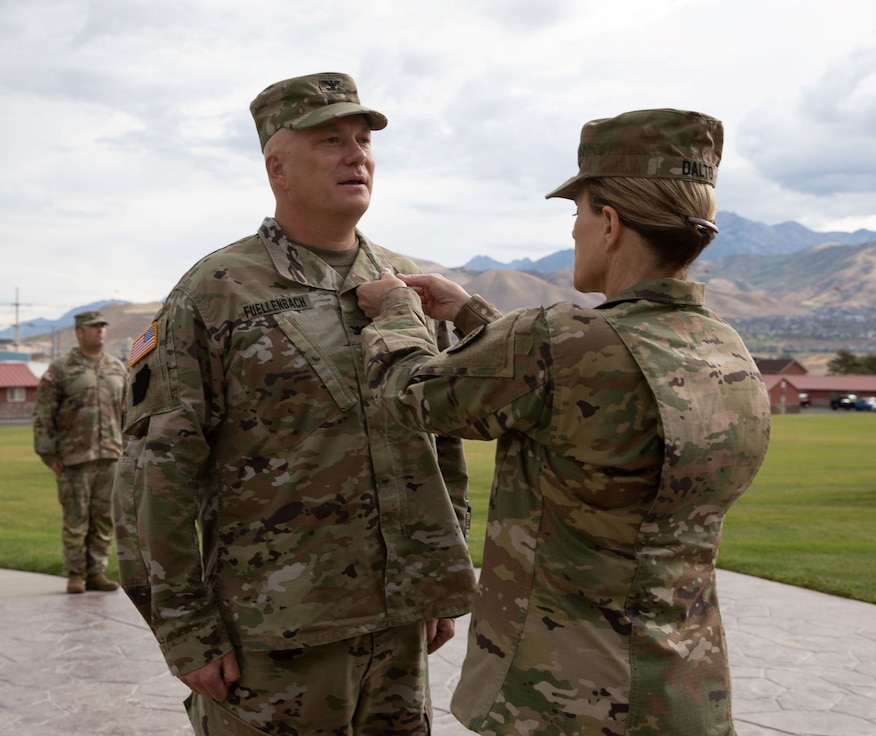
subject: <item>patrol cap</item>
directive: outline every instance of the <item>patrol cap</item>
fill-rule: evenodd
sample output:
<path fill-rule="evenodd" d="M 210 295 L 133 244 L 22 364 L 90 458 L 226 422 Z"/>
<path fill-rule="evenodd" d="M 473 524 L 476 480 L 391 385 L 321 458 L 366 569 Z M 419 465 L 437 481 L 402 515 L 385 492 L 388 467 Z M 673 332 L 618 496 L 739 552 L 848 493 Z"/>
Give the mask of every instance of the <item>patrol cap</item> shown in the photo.
<path fill-rule="evenodd" d="M 388 121 L 384 115 L 361 105 L 354 80 L 348 75 L 342 73 L 326 72 L 288 79 L 271 85 L 261 92 L 250 105 L 250 110 L 255 122 L 262 150 L 270 137 L 281 128 L 299 129 L 317 126 L 331 119 L 360 114 L 365 115 L 371 130 L 380 130 L 386 127 Z"/>
<path fill-rule="evenodd" d="M 78 329 L 85 326 L 106 325 L 108 324 L 100 311 L 86 311 L 74 315 L 75 324 L 75 328 Z"/>
<path fill-rule="evenodd" d="M 574 200 L 579 183 L 586 178 L 611 177 L 663 178 L 701 182 L 715 186 L 723 144 L 723 124 L 715 118 L 696 112 L 664 108 L 626 112 L 615 117 L 592 120 L 583 125 L 578 152 L 579 172 L 547 195 L 546 198 L 561 197 Z"/>

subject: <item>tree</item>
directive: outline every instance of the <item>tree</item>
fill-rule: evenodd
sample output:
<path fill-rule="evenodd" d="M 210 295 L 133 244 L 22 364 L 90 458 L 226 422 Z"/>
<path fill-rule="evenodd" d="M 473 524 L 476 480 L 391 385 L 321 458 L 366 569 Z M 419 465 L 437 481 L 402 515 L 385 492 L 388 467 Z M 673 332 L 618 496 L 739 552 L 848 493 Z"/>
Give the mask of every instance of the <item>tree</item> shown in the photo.
<path fill-rule="evenodd" d="M 876 354 L 868 354 L 859 359 L 863 367 L 863 373 L 870 374 L 876 374 Z"/>
<path fill-rule="evenodd" d="M 856 374 L 861 372 L 862 365 L 857 357 L 849 351 L 845 350 L 838 350 L 836 357 L 829 361 L 827 366 L 829 374 L 842 375 Z"/>
<path fill-rule="evenodd" d="M 869 374 L 876 374 L 876 354 L 869 354 L 859 357 L 846 350 L 839 350 L 837 356 L 827 363 L 828 374 L 836 375 Z"/>

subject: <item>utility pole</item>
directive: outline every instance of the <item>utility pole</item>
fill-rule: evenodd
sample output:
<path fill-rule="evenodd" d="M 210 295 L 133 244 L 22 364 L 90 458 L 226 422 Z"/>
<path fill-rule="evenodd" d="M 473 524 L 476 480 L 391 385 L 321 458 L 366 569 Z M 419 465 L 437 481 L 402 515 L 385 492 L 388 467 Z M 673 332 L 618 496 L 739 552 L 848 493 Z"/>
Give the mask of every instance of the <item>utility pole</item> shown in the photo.
<path fill-rule="evenodd" d="M 13 344 L 16 351 L 18 350 L 20 334 L 20 327 L 19 308 L 20 304 L 19 297 L 19 287 L 16 287 L 16 293 L 14 307 L 15 305 L 15 324 L 14 322 L 15 330 L 14 342 Z"/>
<path fill-rule="evenodd" d="M 19 347 L 20 335 L 20 325 L 19 310 L 20 306 L 32 306 L 28 304 L 21 304 L 19 296 L 19 287 L 16 287 L 15 294 L 15 300 L 12 304 L 15 309 L 14 334 L 13 348 L 17 351 Z"/>

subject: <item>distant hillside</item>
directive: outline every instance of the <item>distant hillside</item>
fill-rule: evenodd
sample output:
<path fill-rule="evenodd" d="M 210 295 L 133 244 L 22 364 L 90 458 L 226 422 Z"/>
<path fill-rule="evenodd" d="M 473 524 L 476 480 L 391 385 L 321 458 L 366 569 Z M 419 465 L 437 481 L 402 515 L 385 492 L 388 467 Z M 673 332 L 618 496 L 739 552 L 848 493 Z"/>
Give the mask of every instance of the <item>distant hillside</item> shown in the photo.
<path fill-rule="evenodd" d="M 769 256 L 733 255 L 716 259 L 710 258 L 697 261 L 691 271 L 691 278 L 703 281 L 715 288 L 746 295 L 754 304 L 766 297 L 776 300 L 789 307 L 796 305 L 810 309 L 832 308 L 841 309 L 876 309 L 876 238 L 869 242 L 857 245 L 819 245 L 791 254 Z"/>
<path fill-rule="evenodd" d="M 813 231 L 795 222 L 787 222 L 771 226 L 751 221 L 730 212 L 719 212 L 716 219 L 720 232 L 709 248 L 709 257 L 716 258 L 734 254 L 747 253 L 769 255 L 794 253 L 818 245 L 827 244 L 856 245 L 876 240 L 876 232 L 861 229 L 852 233 L 842 232 L 819 232 Z"/>
<path fill-rule="evenodd" d="M 73 326 L 75 314 L 85 311 L 94 310 L 101 310 L 108 305 L 117 304 L 127 304 L 128 302 L 116 300 L 103 300 L 80 306 L 70 310 L 59 318 L 52 320 L 41 317 L 22 322 L 19 326 L 19 338 L 23 340 L 32 336 L 41 335 Z M 16 336 L 14 326 L 0 330 L 0 340 L 13 340 Z"/>
<path fill-rule="evenodd" d="M 738 254 L 715 258 L 712 252 L 695 263 L 690 272 L 691 279 L 707 283 L 707 302 L 720 314 L 727 317 L 786 316 L 810 314 L 824 308 L 876 312 L 876 237 L 868 242 L 855 245 L 816 245 L 794 253 L 777 255 Z M 504 309 L 519 306 L 533 306 L 567 300 L 587 305 L 600 298 L 578 294 L 572 287 L 572 266 L 547 273 L 495 269 L 483 272 L 470 269 L 450 269 L 422 263 L 424 270 L 438 271 L 461 284 L 471 292 L 478 292 Z"/>
<path fill-rule="evenodd" d="M 716 219 L 720 232 L 707 250 L 708 257 L 712 259 L 738 254 L 776 255 L 794 253 L 815 245 L 828 244 L 854 245 L 876 240 L 876 232 L 861 229 L 852 233 L 838 232 L 815 232 L 793 221 L 771 226 L 748 220 L 730 212 L 719 212 Z M 486 256 L 477 256 L 466 263 L 465 268 L 478 271 L 485 271 L 493 269 L 504 269 L 550 273 L 566 268 L 571 268 L 574 261 L 574 249 L 568 248 L 536 260 L 526 258 L 504 263 Z"/>
<path fill-rule="evenodd" d="M 839 349 L 876 353 L 876 236 L 867 242 L 853 245 L 823 244 L 784 254 L 732 254 L 721 257 L 717 251 L 710 251 L 692 267 L 689 278 L 707 283 L 706 304 L 739 328 L 748 342 L 762 352 L 834 352 Z M 547 272 L 499 268 L 482 271 L 469 268 L 451 268 L 415 258 L 422 271 L 441 273 L 473 293 L 478 293 L 504 311 L 568 301 L 591 307 L 603 301 L 601 294 L 579 294 L 572 286 L 572 265 Z M 72 314 L 99 306 L 108 319 L 107 350 L 118 357 L 127 356 L 132 341 L 147 327 L 161 303 L 140 304 L 97 302 L 77 308 L 60 319 L 68 325 L 25 339 L 32 352 L 44 358 L 67 350 L 75 344 Z"/>
<path fill-rule="evenodd" d="M 548 305 L 561 301 L 569 301 L 585 306 L 595 306 L 604 300 L 600 294 L 582 294 L 572 287 L 572 269 L 567 269 L 550 274 L 544 274 L 498 269 L 485 272 L 440 267 L 421 261 L 416 261 L 424 271 L 440 273 L 463 286 L 470 293 L 478 293 L 503 311 L 524 307 Z M 707 291 L 707 304 L 723 317 L 796 316 L 809 314 L 811 308 L 795 299 L 787 299 L 760 289 L 752 289 L 734 279 L 723 279 L 707 273 L 695 276 L 696 280 L 711 282 Z M 716 267 L 713 273 L 720 274 Z"/>
<path fill-rule="evenodd" d="M 708 303 L 724 316 L 802 315 L 824 307 L 876 311 L 876 239 L 859 245 L 818 245 L 792 254 L 776 255 L 737 254 L 719 258 L 701 258 L 691 269 L 690 278 L 707 283 Z M 582 295 L 572 287 L 572 266 L 550 272 L 534 272 L 499 269 L 480 271 L 467 268 L 450 268 L 433 262 L 415 259 L 423 271 L 440 273 L 460 284 L 471 293 L 479 293 L 505 311 L 519 307 L 532 307 L 567 300 L 587 306 L 600 303 L 601 295 Z M 158 310 L 159 302 L 139 305 L 122 302 L 97 302 L 109 321 L 108 336 L 122 340 L 135 338 L 148 324 L 148 318 Z M 71 311 L 66 327 L 54 329 L 64 343 L 73 341 L 72 314 L 95 305 L 87 305 Z M 48 341 L 52 331 L 42 328 L 43 343 Z"/>
<path fill-rule="evenodd" d="M 76 308 L 71 314 L 95 308 L 94 304 L 99 304 L 102 313 L 108 322 L 105 348 L 107 353 L 124 360 L 129 356 L 132 342 L 147 328 L 160 307 L 160 303 L 133 304 L 126 302 L 98 302 L 91 305 Z M 66 327 L 62 327 L 50 332 L 28 338 L 25 342 L 31 351 L 42 360 L 48 360 L 70 350 L 76 343 L 72 316 Z"/>

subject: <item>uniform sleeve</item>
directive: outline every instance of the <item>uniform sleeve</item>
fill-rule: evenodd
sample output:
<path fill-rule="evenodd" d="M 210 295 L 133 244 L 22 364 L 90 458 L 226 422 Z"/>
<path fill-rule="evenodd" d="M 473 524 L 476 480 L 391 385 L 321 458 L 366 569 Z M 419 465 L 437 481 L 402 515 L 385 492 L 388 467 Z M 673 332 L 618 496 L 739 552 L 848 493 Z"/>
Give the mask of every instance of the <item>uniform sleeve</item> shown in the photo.
<path fill-rule="evenodd" d="M 475 294 L 462 307 L 454 320 L 455 331 L 460 339 L 470 332 L 484 325 L 499 319 L 503 316 L 501 312 L 479 295 Z"/>
<path fill-rule="evenodd" d="M 518 310 L 475 329 L 450 348 L 437 354 L 427 345 L 425 326 L 419 298 L 412 289 L 393 289 L 384 299 L 383 311 L 363 332 L 369 388 L 379 394 L 395 418 L 408 427 L 447 436 L 484 440 L 494 439 L 510 430 L 525 432 L 542 430 L 550 425 L 550 393 L 547 385 L 550 375 L 549 331 L 543 310 Z"/>
<path fill-rule="evenodd" d="M 124 589 L 152 629 L 173 674 L 184 674 L 198 668 L 232 650 L 213 592 L 205 581 L 196 523 L 200 515 L 208 524 L 215 503 L 204 482 L 210 433 L 223 413 L 222 359 L 194 305 L 182 292 L 174 292 L 154 323 L 154 341 L 140 337 L 135 345 L 143 357 L 132 364 L 126 389 L 125 442 L 114 485 L 113 496 L 120 575 Z"/>
<path fill-rule="evenodd" d="M 471 522 L 471 508 L 468 498 L 468 484 L 469 478 L 462 439 L 438 435 L 436 439 L 437 458 L 440 470 L 463 535 L 467 540 Z M 436 344 L 439 350 L 447 349 L 451 343 L 449 330 L 446 322 L 437 323 Z"/>
<path fill-rule="evenodd" d="M 33 418 L 34 451 L 47 464 L 60 455 L 57 419 L 62 392 L 63 375 L 59 364 L 53 363 L 40 379 L 36 394 Z"/>
<path fill-rule="evenodd" d="M 438 465 L 447 490 L 461 531 L 467 540 L 471 522 L 471 508 L 468 497 L 468 486 L 469 478 L 462 439 L 443 435 L 436 435 L 435 440 Z M 419 316 L 425 331 L 431 333 L 430 343 L 434 346 L 428 349 L 424 340 L 424 348 L 433 353 L 446 349 L 451 345 L 451 333 L 447 322 L 427 320 L 423 314 Z M 421 269 L 412 261 L 395 253 L 393 257 L 395 269 L 405 273 L 422 273 Z M 460 325 L 454 325 L 458 330 Z"/>
<path fill-rule="evenodd" d="M 108 379 L 106 386 L 106 407 L 109 424 L 106 440 L 117 447 L 121 447 L 122 425 L 124 413 L 124 393 L 127 380 L 127 370 L 124 363 L 113 357 L 109 364 Z"/>

